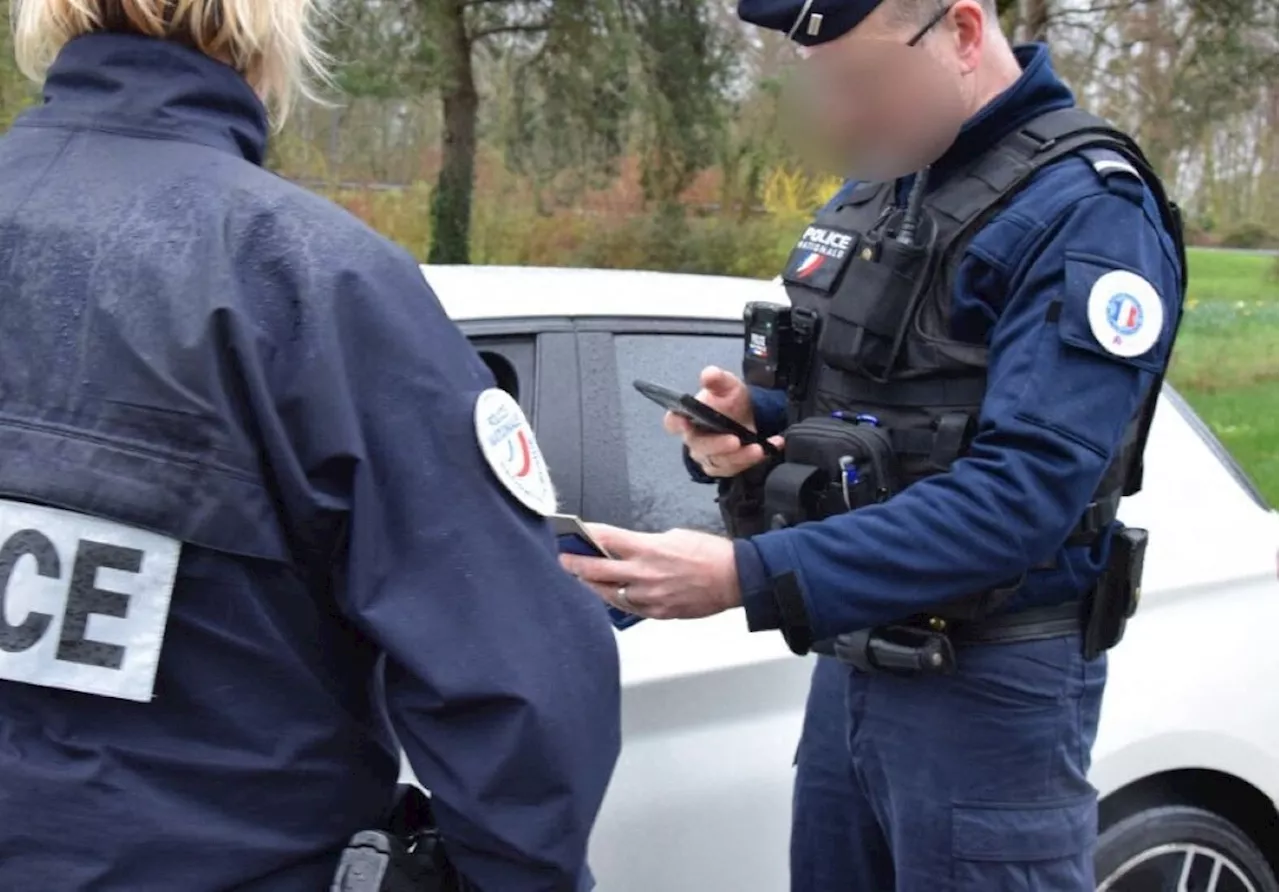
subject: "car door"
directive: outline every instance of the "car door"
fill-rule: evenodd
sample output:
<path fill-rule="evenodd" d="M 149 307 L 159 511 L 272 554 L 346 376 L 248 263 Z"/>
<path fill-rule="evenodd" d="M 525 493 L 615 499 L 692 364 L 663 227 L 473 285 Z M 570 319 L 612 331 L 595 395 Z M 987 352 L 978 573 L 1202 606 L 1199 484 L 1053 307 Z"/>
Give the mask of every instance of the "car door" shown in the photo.
<path fill-rule="evenodd" d="M 812 663 L 792 656 L 777 633 L 749 634 L 740 611 L 695 621 L 646 621 L 618 634 L 623 684 L 623 750 L 592 839 L 590 862 L 602 889 L 625 891 L 786 889 L 792 765 Z M 699 371 L 712 364 L 736 371 L 742 359 L 741 324 L 727 321 L 604 319 L 578 322 L 583 410 L 583 518 L 649 532 L 678 527 L 722 531 L 714 487 L 692 482 L 683 463 L 679 443 L 662 429 L 662 410 L 635 391 L 631 382 L 639 377 L 682 391 L 697 392 Z"/>
<path fill-rule="evenodd" d="M 582 421 L 576 338 L 569 323 L 564 320 L 542 320 L 530 321 L 502 320 L 497 322 L 463 324 L 462 329 L 493 374 L 498 385 L 516 398 L 533 425 L 556 488 L 561 512 L 582 513 Z"/>
<path fill-rule="evenodd" d="M 713 364 L 737 373 L 742 363 L 741 325 L 719 321 L 605 319 L 579 323 L 579 348 L 585 424 L 582 460 L 584 518 L 652 533 L 678 527 L 724 532 L 712 487 L 692 481 L 683 463 L 680 444 L 662 429 L 663 410 L 637 392 L 631 383 L 639 378 L 685 392 L 697 393 L 700 370 Z"/>

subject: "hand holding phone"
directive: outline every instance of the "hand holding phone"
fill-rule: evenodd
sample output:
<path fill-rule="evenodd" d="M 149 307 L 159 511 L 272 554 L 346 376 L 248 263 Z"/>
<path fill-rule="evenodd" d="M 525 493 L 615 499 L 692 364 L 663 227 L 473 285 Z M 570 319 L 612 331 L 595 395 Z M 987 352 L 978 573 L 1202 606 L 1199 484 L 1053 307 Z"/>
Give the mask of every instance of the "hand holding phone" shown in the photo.
<path fill-rule="evenodd" d="M 651 382 L 637 380 L 632 383 L 638 392 L 666 410 L 687 420 L 700 432 L 734 435 L 743 446 L 759 445 L 767 457 L 778 457 L 781 453 L 769 440 L 690 395 L 681 393 Z"/>

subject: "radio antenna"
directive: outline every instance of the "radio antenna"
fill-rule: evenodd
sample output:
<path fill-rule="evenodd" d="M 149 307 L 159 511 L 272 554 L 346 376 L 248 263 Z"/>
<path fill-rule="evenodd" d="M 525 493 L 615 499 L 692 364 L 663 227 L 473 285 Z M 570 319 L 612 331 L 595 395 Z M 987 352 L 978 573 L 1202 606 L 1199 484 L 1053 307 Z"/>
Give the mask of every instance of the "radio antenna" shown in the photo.
<path fill-rule="evenodd" d="M 922 206 L 930 168 L 926 166 L 917 173 L 908 197 L 906 209 L 896 239 L 899 244 L 906 245 L 914 244 L 921 214 Z"/>

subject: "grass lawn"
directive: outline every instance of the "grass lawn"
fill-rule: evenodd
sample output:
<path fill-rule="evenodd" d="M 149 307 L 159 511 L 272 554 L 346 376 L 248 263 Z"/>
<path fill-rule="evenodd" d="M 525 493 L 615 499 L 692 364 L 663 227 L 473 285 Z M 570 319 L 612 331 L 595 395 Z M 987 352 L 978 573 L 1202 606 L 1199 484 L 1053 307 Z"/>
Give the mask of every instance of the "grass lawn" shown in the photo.
<path fill-rule="evenodd" d="M 1280 359 L 1280 319 L 1276 256 L 1194 250 L 1189 255 L 1190 281 L 1186 311 L 1169 375 L 1174 386 L 1182 393 L 1259 486 L 1274 508 L 1278 499 L 1278 401 L 1280 397 L 1277 370 Z"/>

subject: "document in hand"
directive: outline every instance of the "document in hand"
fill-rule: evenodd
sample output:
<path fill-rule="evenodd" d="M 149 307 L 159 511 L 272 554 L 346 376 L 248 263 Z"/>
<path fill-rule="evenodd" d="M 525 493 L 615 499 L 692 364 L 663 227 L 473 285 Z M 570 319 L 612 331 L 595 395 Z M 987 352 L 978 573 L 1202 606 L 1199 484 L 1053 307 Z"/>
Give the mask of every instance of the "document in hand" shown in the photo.
<path fill-rule="evenodd" d="M 562 553 L 576 554 L 592 557 L 612 558 L 605 549 L 593 539 L 580 518 L 573 515 L 553 514 L 548 516 L 557 539 L 558 550 Z M 644 617 L 626 612 L 610 604 L 606 604 L 610 619 L 616 629 L 623 630 L 641 621 Z"/>

